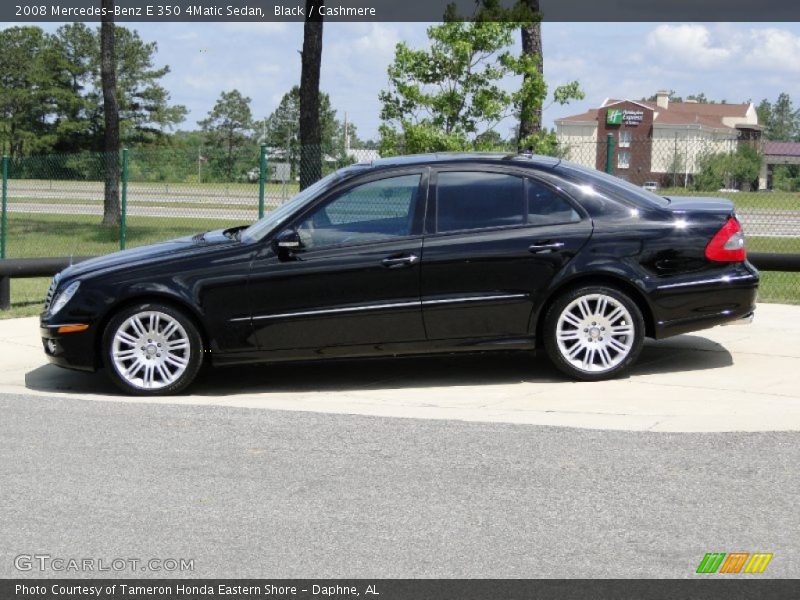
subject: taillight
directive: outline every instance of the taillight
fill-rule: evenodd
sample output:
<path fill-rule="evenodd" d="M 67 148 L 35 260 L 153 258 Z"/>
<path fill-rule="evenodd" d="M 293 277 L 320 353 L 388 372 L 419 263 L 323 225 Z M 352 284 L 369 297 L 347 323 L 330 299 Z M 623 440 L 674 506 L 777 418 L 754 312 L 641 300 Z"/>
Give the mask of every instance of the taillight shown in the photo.
<path fill-rule="evenodd" d="M 724 262 L 740 262 L 746 260 L 745 237 L 739 222 L 736 218 L 730 217 L 723 226 L 714 236 L 706 247 L 705 252 L 706 258 L 713 261 Z"/>

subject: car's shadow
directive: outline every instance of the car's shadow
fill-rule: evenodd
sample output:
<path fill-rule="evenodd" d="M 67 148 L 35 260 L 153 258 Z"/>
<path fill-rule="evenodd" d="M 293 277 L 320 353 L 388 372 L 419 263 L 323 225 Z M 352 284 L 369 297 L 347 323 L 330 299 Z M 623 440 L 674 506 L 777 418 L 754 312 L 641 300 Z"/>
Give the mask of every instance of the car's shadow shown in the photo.
<path fill-rule="evenodd" d="M 494 385 L 498 384 L 559 382 L 569 380 L 554 368 L 543 354 L 537 357 L 525 352 L 510 352 L 392 359 L 368 359 L 269 365 L 246 365 L 204 370 L 197 381 L 187 393 L 199 396 L 225 396 L 238 394 L 285 393 Z M 686 335 L 663 341 L 648 341 L 631 375 L 668 374 L 678 372 L 714 369 L 733 365 L 732 356 L 724 347 L 704 337 Z M 91 374 L 64 370 L 51 365 L 46 365 L 26 373 L 26 387 L 37 391 L 113 395 L 119 393 L 103 373 Z"/>

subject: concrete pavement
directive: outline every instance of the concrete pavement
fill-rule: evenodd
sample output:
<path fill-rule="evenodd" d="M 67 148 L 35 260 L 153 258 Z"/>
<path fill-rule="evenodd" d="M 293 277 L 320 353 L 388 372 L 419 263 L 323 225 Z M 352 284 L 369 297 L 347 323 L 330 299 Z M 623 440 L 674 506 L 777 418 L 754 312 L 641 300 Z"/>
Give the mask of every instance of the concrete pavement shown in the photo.
<path fill-rule="evenodd" d="M 37 318 L 0 320 L 0 393 L 7 393 L 121 402 L 220 406 L 395 417 L 547 425 L 635 431 L 800 431 L 800 306 L 760 304 L 752 325 L 717 328 L 648 344 L 630 377 L 607 382 L 587 383 L 566 381 L 543 357 L 534 358 L 527 353 L 390 360 L 348 361 L 338 363 L 234 367 L 210 370 L 183 396 L 144 399 L 119 395 L 103 373 L 87 374 L 67 371 L 47 364 L 38 338 Z"/>

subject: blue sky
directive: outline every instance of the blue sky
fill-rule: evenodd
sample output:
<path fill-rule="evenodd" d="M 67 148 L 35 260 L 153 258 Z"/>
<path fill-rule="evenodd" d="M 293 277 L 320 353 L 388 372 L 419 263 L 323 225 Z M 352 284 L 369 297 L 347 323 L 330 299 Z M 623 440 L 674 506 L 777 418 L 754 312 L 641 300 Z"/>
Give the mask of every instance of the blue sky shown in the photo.
<path fill-rule="evenodd" d="M 577 78 L 586 94 L 586 100 L 565 106 L 549 106 L 545 111 L 545 124 L 552 127 L 553 119 L 599 105 L 608 96 L 634 98 L 652 95 L 658 89 L 673 89 L 683 96 L 703 91 L 710 98 L 732 102 L 775 98 L 783 90 L 800 100 L 800 23 L 759 24 L 599 23 L 543 23 L 545 77 L 550 88 Z M 174 102 L 187 105 L 190 115 L 181 128 L 190 129 L 210 110 L 221 91 L 236 88 L 251 98 L 255 118 L 267 117 L 290 87 L 299 82 L 302 23 L 129 23 L 144 39 L 158 41 L 157 63 L 170 65 L 171 73 L 163 80 Z M 396 42 L 405 41 L 415 47 L 426 46 L 426 23 L 327 23 L 324 28 L 322 85 L 342 119 L 345 110 L 363 138 L 377 136 L 379 106 L 377 95 L 387 82 L 386 69 L 392 60 Z M 507 136 L 511 122 L 497 128 Z M 56 29 L 57 24 L 45 24 L 48 30 Z"/>

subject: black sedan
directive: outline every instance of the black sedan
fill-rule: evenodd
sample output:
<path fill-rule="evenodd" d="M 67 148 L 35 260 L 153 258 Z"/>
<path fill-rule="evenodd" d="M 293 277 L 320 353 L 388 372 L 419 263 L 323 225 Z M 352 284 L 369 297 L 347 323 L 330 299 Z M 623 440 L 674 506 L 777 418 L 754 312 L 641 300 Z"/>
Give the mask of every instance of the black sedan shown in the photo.
<path fill-rule="evenodd" d="M 558 368 L 575 379 L 596 380 L 619 376 L 636 361 L 646 336 L 659 339 L 728 322 L 752 320 L 759 276 L 746 259 L 743 233 L 730 200 L 657 196 L 617 178 L 564 161 L 545 157 L 442 154 L 391 158 L 345 168 L 329 175 L 253 225 L 217 231 L 120 252 L 73 265 L 54 278 L 41 319 L 41 335 L 48 360 L 60 366 L 91 371 L 104 367 L 118 387 L 135 394 L 167 394 L 187 387 L 207 360 L 213 365 L 474 351 L 543 349 Z"/>

